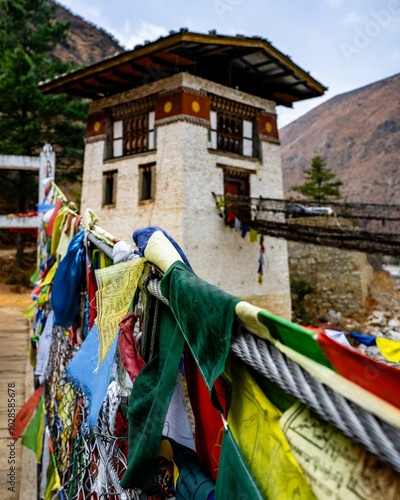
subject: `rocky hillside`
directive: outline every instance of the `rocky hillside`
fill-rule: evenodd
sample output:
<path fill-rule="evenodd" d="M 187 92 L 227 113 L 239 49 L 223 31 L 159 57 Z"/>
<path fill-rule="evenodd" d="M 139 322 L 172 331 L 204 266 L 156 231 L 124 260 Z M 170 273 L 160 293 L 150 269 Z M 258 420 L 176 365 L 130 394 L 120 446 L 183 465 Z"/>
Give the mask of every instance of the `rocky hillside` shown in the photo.
<path fill-rule="evenodd" d="M 289 191 L 291 186 L 303 183 L 303 170 L 310 166 L 312 157 L 319 155 L 325 159 L 329 167 L 343 183 L 342 192 L 345 200 L 369 203 L 399 203 L 400 183 L 400 74 L 378 82 L 335 97 L 312 110 L 284 128 L 280 132 L 282 146 L 284 185 L 286 194 L 297 194 Z"/>
<path fill-rule="evenodd" d="M 66 41 L 60 46 L 56 47 L 55 53 L 60 59 L 71 62 L 78 66 L 93 64 L 124 50 L 118 43 L 116 39 L 104 30 L 86 21 L 80 17 L 73 14 L 64 7 L 55 2 L 51 2 L 56 5 L 56 18 L 58 21 L 69 22 L 70 26 Z"/>

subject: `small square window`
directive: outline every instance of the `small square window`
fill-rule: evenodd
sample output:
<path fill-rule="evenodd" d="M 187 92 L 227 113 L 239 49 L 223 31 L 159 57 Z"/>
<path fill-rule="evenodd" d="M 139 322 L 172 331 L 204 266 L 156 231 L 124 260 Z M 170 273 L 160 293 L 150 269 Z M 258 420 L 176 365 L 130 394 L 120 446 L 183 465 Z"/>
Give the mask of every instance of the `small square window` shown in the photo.
<path fill-rule="evenodd" d="M 116 196 L 117 176 L 118 170 L 103 172 L 103 206 L 112 205 L 116 205 Z"/>
<path fill-rule="evenodd" d="M 139 165 L 139 201 L 151 200 L 154 199 L 155 189 L 155 162 L 146 164 L 142 165 Z"/>

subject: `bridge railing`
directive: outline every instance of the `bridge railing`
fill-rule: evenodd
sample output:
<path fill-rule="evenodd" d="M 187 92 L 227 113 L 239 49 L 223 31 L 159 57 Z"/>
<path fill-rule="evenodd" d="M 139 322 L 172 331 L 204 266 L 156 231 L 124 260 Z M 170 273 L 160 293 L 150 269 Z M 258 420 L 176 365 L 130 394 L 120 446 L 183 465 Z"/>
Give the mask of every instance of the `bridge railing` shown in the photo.
<path fill-rule="evenodd" d="M 291 200 L 229 195 L 221 196 L 214 194 L 215 199 L 219 207 L 223 204 L 225 214 L 233 213 L 243 224 L 256 229 L 261 233 L 294 241 L 301 241 L 321 245 L 358 250 L 370 253 L 380 253 L 390 255 L 400 255 L 400 205 L 336 202 L 320 202 L 313 200 Z"/>

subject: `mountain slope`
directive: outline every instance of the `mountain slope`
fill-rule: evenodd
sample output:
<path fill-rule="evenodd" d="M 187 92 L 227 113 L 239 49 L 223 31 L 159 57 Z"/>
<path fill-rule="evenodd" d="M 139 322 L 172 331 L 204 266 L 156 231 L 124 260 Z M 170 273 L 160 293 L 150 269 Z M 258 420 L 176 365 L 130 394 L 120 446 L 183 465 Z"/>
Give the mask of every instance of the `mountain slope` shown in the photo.
<path fill-rule="evenodd" d="M 57 46 L 54 52 L 54 54 L 64 61 L 69 61 L 78 66 L 93 64 L 124 50 L 113 36 L 109 34 L 104 30 L 84 20 L 56 2 L 51 1 L 49 2 L 56 5 L 56 20 L 70 23 L 69 31 L 66 40 L 61 46 Z"/>
<path fill-rule="evenodd" d="M 359 89 L 337 96 L 317 107 L 284 128 L 280 132 L 282 147 L 284 186 L 286 194 L 295 195 L 289 190 L 292 185 L 304 183 L 303 170 L 310 166 L 312 157 L 319 155 L 325 159 L 328 167 L 336 174 L 337 178 L 343 181 L 342 194 L 347 201 L 355 201 L 367 203 L 400 203 L 400 74 Z"/>

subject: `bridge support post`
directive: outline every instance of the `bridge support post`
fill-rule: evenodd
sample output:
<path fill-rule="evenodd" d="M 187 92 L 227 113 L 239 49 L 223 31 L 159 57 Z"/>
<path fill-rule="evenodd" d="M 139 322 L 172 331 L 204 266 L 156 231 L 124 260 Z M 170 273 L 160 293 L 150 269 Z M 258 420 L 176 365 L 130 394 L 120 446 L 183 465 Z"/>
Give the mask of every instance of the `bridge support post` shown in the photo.
<path fill-rule="evenodd" d="M 54 181 L 55 175 L 55 153 L 52 148 L 50 144 L 46 143 L 42 150 L 40 154 L 39 179 L 39 197 L 38 202 L 41 203 L 43 202 L 45 194 L 45 189 L 50 181 Z"/>

